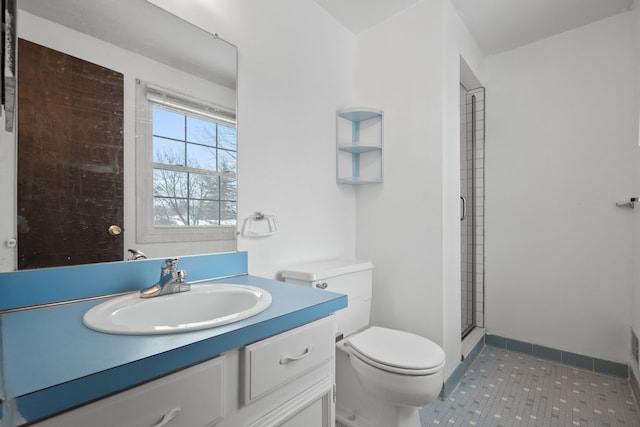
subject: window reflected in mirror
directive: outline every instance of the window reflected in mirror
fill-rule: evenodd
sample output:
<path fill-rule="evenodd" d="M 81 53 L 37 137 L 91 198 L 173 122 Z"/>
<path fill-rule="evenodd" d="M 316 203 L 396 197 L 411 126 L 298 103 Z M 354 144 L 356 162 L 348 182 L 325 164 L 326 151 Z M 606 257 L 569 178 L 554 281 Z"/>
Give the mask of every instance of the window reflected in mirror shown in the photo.
<path fill-rule="evenodd" d="M 179 236 L 183 241 L 208 239 L 221 241 L 226 232 L 235 231 L 237 220 L 237 132 L 234 112 L 204 100 L 138 80 L 137 85 L 137 144 L 139 156 L 137 168 L 139 172 L 136 185 L 139 191 L 138 204 L 138 229 L 146 232 L 140 237 L 145 240 L 162 231 L 166 240 Z"/>

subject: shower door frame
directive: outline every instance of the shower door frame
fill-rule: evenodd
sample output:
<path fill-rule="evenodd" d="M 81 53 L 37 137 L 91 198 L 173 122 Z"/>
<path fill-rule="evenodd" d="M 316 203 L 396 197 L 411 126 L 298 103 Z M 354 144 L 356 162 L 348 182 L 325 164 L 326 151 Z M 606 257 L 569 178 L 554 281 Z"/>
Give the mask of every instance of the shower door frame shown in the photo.
<path fill-rule="evenodd" d="M 467 304 L 471 303 L 471 321 L 463 322 L 461 317 L 461 335 L 463 339 L 477 326 L 484 327 L 484 164 L 484 120 L 485 90 L 482 86 L 468 91 L 461 83 L 461 88 L 466 92 L 464 97 L 465 107 L 462 113 L 466 115 L 461 132 L 465 149 L 461 155 L 472 154 L 466 157 L 466 161 L 471 163 L 470 175 L 466 177 L 470 182 L 470 187 L 466 184 L 465 200 L 462 194 L 463 204 L 463 213 L 461 217 L 461 221 L 467 220 L 471 223 L 461 223 L 461 239 L 464 232 L 470 240 L 471 251 L 466 254 L 471 256 L 471 260 L 465 259 L 462 254 L 469 248 L 461 247 L 461 260 L 471 267 L 470 273 L 466 268 L 461 268 L 461 306 L 463 306 L 462 299 L 467 297 Z M 469 281 L 471 286 L 471 300 L 468 299 L 468 288 L 466 295 L 462 290 L 463 285 L 469 288 Z M 467 110 L 467 106 L 471 106 L 470 115 Z M 478 294 L 482 295 L 482 300 L 478 301 Z M 470 141 L 470 149 L 467 147 Z M 466 193 L 470 190 L 470 194 Z"/>

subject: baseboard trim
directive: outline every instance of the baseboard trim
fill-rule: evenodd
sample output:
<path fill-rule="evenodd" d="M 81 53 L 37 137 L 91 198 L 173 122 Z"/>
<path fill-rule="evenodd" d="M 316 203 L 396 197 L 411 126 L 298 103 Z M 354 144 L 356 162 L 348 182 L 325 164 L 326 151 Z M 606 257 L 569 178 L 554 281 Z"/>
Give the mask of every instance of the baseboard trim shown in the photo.
<path fill-rule="evenodd" d="M 486 345 L 539 358 L 556 362 L 565 365 L 579 368 L 598 373 L 624 378 L 630 379 L 629 366 L 625 364 L 592 357 L 526 342 L 491 334 L 486 334 L 484 341 Z"/>
<path fill-rule="evenodd" d="M 469 367 L 477 357 L 482 349 L 485 345 L 484 339 L 480 338 L 473 347 L 462 355 L 462 360 L 449 376 L 443 385 L 439 398 L 445 400 L 458 385 L 464 376 Z"/>

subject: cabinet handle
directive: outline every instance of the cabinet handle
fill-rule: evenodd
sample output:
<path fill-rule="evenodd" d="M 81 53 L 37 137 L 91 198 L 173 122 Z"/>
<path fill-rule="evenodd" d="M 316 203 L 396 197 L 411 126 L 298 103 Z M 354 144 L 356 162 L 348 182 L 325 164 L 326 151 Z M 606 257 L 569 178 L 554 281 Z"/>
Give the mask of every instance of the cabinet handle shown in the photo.
<path fill-rule="evenodd" d="M 163 415 L 163 417 L 159 420 L 160 421 L 152 426 L 153 427 L 161 427 L 166 425 L 180 414 L 181 410 L 181 408 L 180 407 L 176 407 L 170 411 Z"/>
<path fill-rule="evenodd" d="M 321 282 L 323 283 L 316 284 L 316 287 L 320 289 L 327 289 L 328 285 L 326 282 Z"/>
<path fill-rule="evenodd" d="M 306 357 L 312 352 L 314 347 L 313 345 L 309 345 L 304 351 L 301 355 L 292 357 L 287 356 L 280 359 L 279 364 L 284 365 L 294 361 L 300 360 Z"/>

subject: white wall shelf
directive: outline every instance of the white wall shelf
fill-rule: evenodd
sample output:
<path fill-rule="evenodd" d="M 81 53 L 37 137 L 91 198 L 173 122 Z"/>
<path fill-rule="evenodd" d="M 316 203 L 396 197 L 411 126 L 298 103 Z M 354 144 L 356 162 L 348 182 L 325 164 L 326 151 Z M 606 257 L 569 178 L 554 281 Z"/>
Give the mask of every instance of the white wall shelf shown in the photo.
<path fill-rule="evenodd" d="M 366 184 L 383 182 L 383 111 L 369 108 L 363 107 L 337 111 L 336 115 L 337 153 L 336 179 L 338 183 L 349 184 Z"/>

